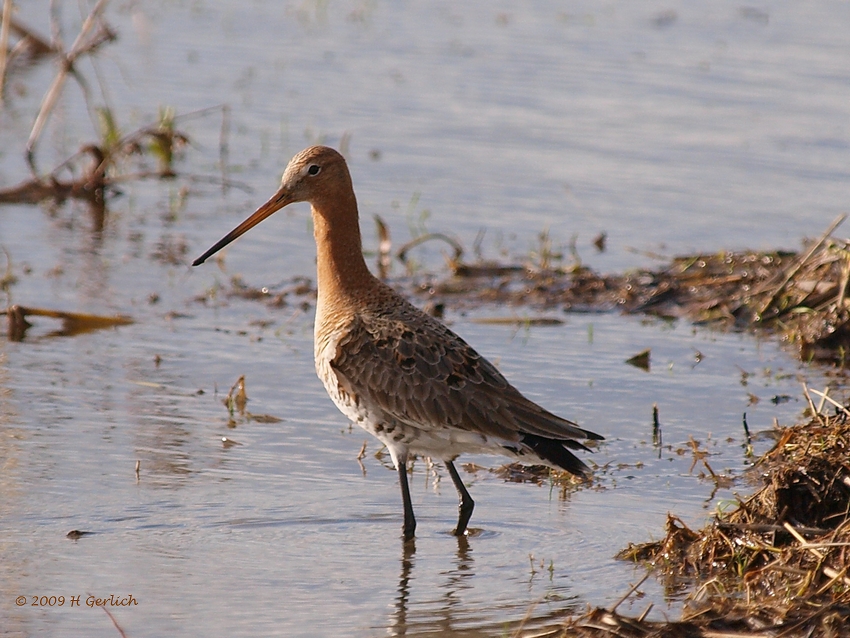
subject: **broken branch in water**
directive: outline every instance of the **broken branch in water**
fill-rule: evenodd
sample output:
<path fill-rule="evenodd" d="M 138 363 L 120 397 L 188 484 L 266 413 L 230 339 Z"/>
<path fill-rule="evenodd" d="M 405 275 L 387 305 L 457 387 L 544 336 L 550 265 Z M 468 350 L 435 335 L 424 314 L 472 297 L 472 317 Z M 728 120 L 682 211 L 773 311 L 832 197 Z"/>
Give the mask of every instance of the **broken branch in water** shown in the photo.
<path fill-rule="evenodd" d="M 123 315 L 105 316 L 26 307 L 18 305 L 14 305 L 3 312 L 7 317 L 7 330 L 8 338 L 13 341 L 22 341 L 26 332 L 32 325 L 27 319 L 28 317 L 39 316 L 60 319 L 62 323 L 62 329 L 51 333 L 51 336 L 71 336 L 91 331 L 122 325 L 128 325 L 133 323 L 133 318 Z"/>
<path fill-rule="evenodd" d="M 454 255 L 450 260 L 454 262 L 459 261 L 463 253 L 463 248 L 458 241 L 443 233 L 427 233 L 417 237 L 403 245 L 397 252 L 397 258 L 405 264 L 407 260 L 407 253 L 413 248 L 427 241 L 434 240 L 440 240 L 450 245 L 454 251 Z"/>

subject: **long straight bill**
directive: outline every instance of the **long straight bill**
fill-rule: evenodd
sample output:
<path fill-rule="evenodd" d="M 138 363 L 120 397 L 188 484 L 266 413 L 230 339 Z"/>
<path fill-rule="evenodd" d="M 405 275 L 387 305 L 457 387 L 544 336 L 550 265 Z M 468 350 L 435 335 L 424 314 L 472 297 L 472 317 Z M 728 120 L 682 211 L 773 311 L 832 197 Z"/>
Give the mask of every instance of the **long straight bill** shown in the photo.
<path fill-rule="evenodd" d="M 210 257 L 249 230 L 274 213 L 287 205 L 293 201 L 289 192 L 282 187 L 264 204 L 240 224 L 210 248 L 202 255 L 193 262 L 191 266 L 197 266 L 203 263 Z"/>

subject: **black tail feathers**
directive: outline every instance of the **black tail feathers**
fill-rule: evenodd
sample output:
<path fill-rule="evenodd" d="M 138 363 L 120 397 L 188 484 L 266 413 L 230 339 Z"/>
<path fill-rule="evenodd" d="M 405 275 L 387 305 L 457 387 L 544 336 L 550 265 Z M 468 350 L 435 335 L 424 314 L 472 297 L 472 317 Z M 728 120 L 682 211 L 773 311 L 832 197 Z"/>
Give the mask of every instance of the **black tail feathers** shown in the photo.
<path fill-rule="evenodd" d="M 566 448 L 589 450 L 579 442 L 572 440 L 556 440 L 530 434 L 522 434 L 521 442 L 530 448 L 543 459 L 575 475 L 585 477 L 590 476 L 590 468 Z"/>

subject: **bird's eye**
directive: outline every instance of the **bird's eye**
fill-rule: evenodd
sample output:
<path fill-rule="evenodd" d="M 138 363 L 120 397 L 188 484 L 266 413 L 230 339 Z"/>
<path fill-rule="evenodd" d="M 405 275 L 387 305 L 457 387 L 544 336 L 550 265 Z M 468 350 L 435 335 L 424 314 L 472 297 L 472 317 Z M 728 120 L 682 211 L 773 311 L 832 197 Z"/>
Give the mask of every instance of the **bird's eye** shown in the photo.
<path fill-rule="evenodd" d="M 318 165 L 313 164 L 309 166 L 307 172 L 310 176 L 314 176 L 318 174 L 322 168 Z"/>

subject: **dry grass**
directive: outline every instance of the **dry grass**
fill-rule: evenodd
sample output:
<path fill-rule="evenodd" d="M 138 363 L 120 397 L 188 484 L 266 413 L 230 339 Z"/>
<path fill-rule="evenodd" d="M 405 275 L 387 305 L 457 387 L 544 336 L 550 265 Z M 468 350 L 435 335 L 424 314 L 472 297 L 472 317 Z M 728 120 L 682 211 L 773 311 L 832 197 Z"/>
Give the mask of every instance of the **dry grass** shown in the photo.
<path fill-rule="evenodd" d="M 451 261 L 452 275 L 448 277 L 421 275 L 416 282 L 406 282 L 411 292 L 447 306 L 488 304 L 493 303 L 546 309 L 559 307 L 565 310 L 619 310 L 629 313 L 688 319 L 696 323 L 741 330 L 768 331 L 795 347 L 800 358 L 842 362 L 850 348 L 850 301 L 846 292 L 850 275 L 850 242 L 831 235 L 843 220 L 843 216 L 836 219 L 817 241 L 808 242 L 802 252 L 724 252 L 673 258 L 668 264 L 656 270 L 642 270 L 620 275 L 600 275 L 581 265 L 557 268 L 532 262 L 466 265 L 457 254 Z"/>
<path fill-rule="evenodd" d="M 567 620 L 561 636 L 710 636 L 718 638 L 737 636 L 850 636 L 850 578 L 847 574 L 850 554 L 850 421 L 846 407 L 838 407 L 828 414 L 816 412 L 809 422 L 783 429 L 775 446 L 761 458 L 751 470 L 762 486 L 730 512 L 718 515 L 704 528 L 695 532 L 674 516 L 668 516 L 666 535 L 661 541 L 629 546 L 618 557 L 644 564 L 673 591 L 689 590 L 680 621 L 660 623 L 620 616 L 615 609 L 597 609 Z"/>

